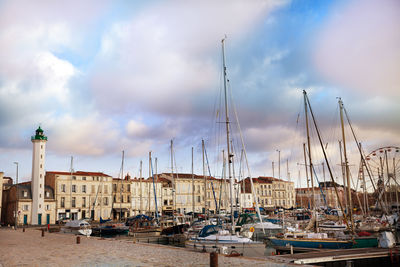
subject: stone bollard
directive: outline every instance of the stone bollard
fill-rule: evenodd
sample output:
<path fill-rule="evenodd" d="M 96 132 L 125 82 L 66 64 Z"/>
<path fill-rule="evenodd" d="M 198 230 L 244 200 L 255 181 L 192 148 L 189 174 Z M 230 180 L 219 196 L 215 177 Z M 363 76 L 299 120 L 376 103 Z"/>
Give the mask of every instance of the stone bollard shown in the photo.
<path fill-rule="evenodd" d="M 44 229 L 42 229 L 42 235 L 40 236 L 44 237 Z"/>
<path fill-rule="evenodd" d="M 80 244 L 80 236 L 77 236 L 76 241 L 77 244 Z"/>
<path fill-rule="evenodd" d="M 25 227 L 23 227 L 23 232 L 25 232 Z"/>
<path fill-rule="evenodd" d="M 218 267 L 218 254 L 215 252 L 211 252 L 210 255 L 210 267 Z"/>

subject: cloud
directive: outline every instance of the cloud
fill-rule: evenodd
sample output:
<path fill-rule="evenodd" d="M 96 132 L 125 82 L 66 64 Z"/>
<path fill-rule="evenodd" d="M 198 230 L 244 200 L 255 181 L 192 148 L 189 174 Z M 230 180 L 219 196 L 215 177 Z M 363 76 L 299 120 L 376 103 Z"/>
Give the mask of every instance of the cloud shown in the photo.
<path fill-rule="evenodd" d="M 400 91 L 398 87 L 400 83 L 400 3 L 394 0 L 382 1 L 368 1 L 355 1 L 345 2 L 337 7 L 327 21 L 321 27 L 315 46 L 314 62 L 317 70 L 327 79 L 346 88 L 356 89 L 358 93 L 364 93 L 370 96 L 383 95 L 400 97 Z"/>
<path fill-rule="evenodd" d="M 219 63 L 215 63 L 215 58 L 211 57 L 212 51 L 219 52 L 221 40 L 226 33 L 234 39 L 239 39 L 248 33 L 252 26 L 267 14 L 283 4 L 272 1 L 261 1 L 245 2 L 241 1 L 225 2 L 195 2 L 174 1 L 166 3 L 156 4 L 144 9 L 136 16 L 130 19 L 113 23 L 108 31 L 103 35 L 101 49 L 96 61 L 96 66 L 91 74 L 91 87 L 96 100 L 99 106 L 106 106 L 115 112 L 121 112 L 127 108 L 137 111 L 148 111 L 155 113 L 177 115 L 186 112 L 191 113 L 198 96 L 210 91 L 218 85 Z M 117 102 L 121 105 L 112 105 Z"/>

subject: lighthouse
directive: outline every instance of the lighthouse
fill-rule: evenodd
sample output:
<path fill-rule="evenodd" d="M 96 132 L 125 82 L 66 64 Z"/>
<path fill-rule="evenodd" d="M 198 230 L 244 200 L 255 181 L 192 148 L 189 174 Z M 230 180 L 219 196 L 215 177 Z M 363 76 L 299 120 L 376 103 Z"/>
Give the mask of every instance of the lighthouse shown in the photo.
<path fill-rule="evenodd" d="M 30 137 L 33 144 L 32 169 L 32 180 L 31 184 L 32 200 L 32 225 L 42 225 L 42 214 L 44 214 L 44 188 L 45 184 L 44 181 L 45 173 L 44 169 L 45 159 L 45 146 L 47 141 L 47 137 L 45 136 L 43 131 L 39 125 L 34 136 Z"/>

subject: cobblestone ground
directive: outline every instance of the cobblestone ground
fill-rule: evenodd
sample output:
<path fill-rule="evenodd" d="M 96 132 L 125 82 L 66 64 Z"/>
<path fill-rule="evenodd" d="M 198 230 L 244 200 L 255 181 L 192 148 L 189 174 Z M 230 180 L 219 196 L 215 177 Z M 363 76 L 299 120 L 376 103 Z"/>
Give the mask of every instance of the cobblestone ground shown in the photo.
<path fill-rule="evenodd" d="M 85 266 L 193 266 L 209 266 L 209 254 L 190 251 L 184 248 L 178 248 L 152 244 L 134 243 L 129 240 L 102 239 L 95 237 L 88 238 L 81 236 L 80 244 L 76 244 L 76 236 L 69 234 L 45 232 L 45 236 L 41 237 L 41 230 L 29 228 L 24 232 L 20 229 L 16 230 L 12 230 L 8 228 L 0 228 L 0 266 Z M 226 257 L 219 255 L 219 266 L 265 266 L 269 265 L 266 261 L 239 257 Z"/>

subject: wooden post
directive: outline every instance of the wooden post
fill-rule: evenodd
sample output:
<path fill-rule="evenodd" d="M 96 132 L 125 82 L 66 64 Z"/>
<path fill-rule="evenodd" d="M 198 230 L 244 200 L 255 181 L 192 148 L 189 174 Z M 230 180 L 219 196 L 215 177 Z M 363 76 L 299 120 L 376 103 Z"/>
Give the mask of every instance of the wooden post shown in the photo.
<path fill-rule="evenodd" d="M 44 237 L 44 229 L 42 229 L 42 233 L 41 236 Z"/>
<path fill-rule="evenodd" d="M 215 252 L 211 252 L 210 255 L 210 267 L 218 267 L 218 254 Z"/>
<path fill-rule="evenodd" d="M 76 240 L 76 244 L 80 244 L 80 236 L 77 236 Z"/>
<path fill-rule="evenodd" d="M 23 227 L 23 232 L 25 232 L 25 227 Z"/>

